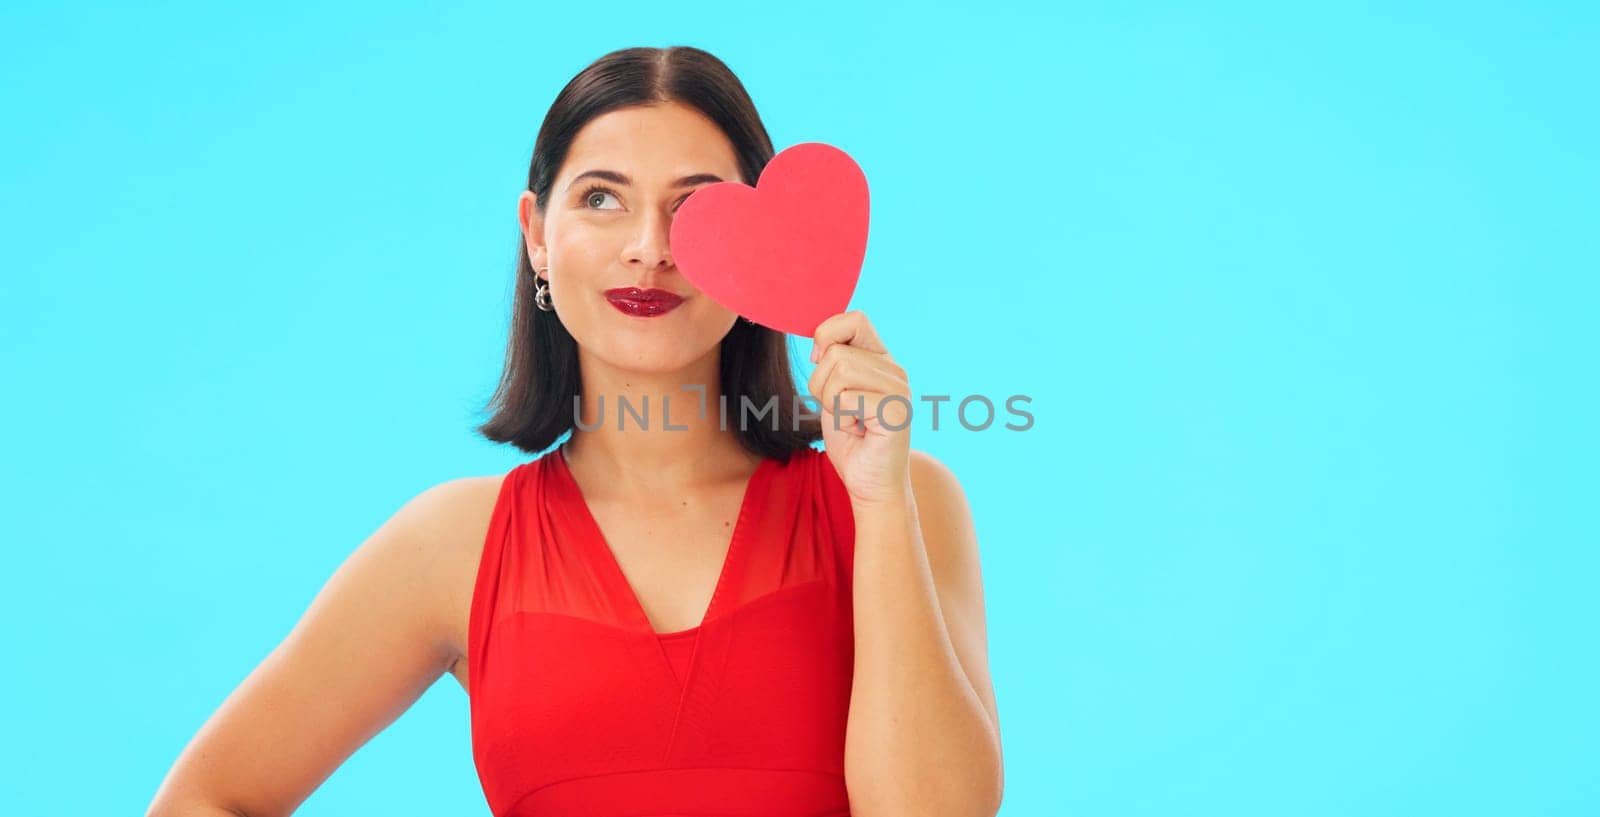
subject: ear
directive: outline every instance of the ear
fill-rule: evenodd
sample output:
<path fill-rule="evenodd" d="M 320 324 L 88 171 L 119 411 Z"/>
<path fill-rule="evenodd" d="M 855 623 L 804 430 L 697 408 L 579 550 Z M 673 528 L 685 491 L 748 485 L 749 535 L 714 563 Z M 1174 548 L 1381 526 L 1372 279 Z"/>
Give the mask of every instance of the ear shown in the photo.
<path fill-rule="evenodd" d="M 535 194 L 531 191 L 523 191 L 519 197 L 517 207 L 518 222 L 524 237 L 525 249 L 535 271 L 548 267 L 548 253 L 544 238 L 544 218 L 537 210 Z"/>

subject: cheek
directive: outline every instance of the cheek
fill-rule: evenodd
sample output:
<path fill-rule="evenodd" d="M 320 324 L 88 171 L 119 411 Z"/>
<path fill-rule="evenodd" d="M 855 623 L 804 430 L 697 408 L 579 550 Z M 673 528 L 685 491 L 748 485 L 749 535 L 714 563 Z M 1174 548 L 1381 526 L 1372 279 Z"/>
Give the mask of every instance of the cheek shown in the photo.
<path fill-rule="evenodd" d="M 550 232 L 551 251 L 563 258 L 579 263 L 599 258 L 614 257 L 621 238 L 604 225 L 581 217 L 574 217 L 562 221 Z"/>
<path fill-rule="evenodd" d="M 617 256 L 597 238 L 580 233 L 567 233 L 560 242 L 550 246 L 550 261 L 553 271 L 553 277 L 560 282 L 557 286 L 585 286 L 599 281 Z"/>
<path fill-rule="evenodd" d="M 733 311 L 714 300 L 698 289 L 694 289 L 693 303 L 697 314 L 706 317 L 714 317 L 718 319 L 736 315 Z"/>

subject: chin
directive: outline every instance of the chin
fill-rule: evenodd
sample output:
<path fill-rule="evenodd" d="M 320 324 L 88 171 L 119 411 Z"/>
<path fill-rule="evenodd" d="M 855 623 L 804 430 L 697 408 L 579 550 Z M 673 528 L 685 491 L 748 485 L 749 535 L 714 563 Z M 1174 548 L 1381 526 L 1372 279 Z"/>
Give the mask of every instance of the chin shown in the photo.
<path fill-rule="evenodd" d="M 687 348 L 684 344 L 658 338 L 652 343 L 611 343 L 609 349 L 598 356 L 617 369 L 645 374 L 661 374 L 679 370 L 693 363 L 693 357 L 676 350 Z"/>

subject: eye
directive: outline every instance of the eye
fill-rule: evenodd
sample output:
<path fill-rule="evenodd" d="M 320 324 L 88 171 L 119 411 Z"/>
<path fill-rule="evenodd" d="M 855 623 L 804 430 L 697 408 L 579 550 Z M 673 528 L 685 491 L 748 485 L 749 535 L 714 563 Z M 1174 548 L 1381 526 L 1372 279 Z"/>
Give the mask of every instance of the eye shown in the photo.
<path fill-rule="evenodd" d="M 586 188 L 582 195 L 582 199 L 586 207 L 593 209 L 616 209 L 599 207 L 595 202 L 603 202 L 606 195 L 615 196 L 615 192 L 602 185 L 592 185 Z"/>

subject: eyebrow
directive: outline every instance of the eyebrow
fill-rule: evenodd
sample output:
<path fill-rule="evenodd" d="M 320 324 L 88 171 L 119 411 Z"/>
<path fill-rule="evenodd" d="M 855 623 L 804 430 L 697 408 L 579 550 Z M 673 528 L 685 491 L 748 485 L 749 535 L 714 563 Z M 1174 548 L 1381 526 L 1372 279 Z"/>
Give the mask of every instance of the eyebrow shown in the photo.
<path fill-rule="evenodd" d="M 587 177 L 593 177 L 603 179 L 620 185 L 631 186 L 633 181 L 628 176 L 615 171 L 600 169 L 592 169 L 579 174 L 572 179 L 567 186 L 568 190 L 579 181 Z M 685 187 L 707 182 L 722 182 L 722 178 L 714 174 L 706 173 L 700 173 L 683 177 L 673 182 L 672 187 Z"/>

